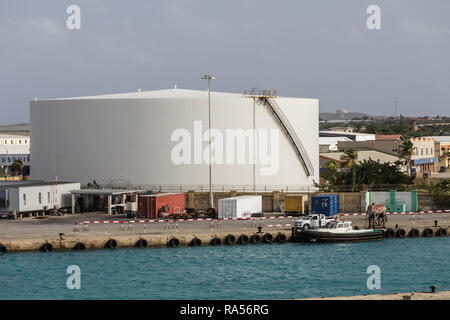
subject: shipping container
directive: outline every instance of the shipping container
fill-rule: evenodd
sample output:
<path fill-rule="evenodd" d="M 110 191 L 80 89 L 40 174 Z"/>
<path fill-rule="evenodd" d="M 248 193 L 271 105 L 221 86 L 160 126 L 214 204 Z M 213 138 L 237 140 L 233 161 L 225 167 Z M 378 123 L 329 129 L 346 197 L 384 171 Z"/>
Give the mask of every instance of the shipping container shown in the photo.
<path fill-rule="evenodd" d="M 330 216 L 335 215 L 339 213 L 339 199 L 338 195 L 317 195 L 319 196 L 315 196 L 311 197 L 311 210 L 313 214 L 323 214 L 327 216 Z"/>
<path fill-rule="evenodd" d="M 262 213 L 262 196 L 258 195 L 255 196 L 251 195 L 241 196 L 229 198 L 219 199 L 218 204 L 218 218 L 249 218 L 253 213 Z"/>
<path fill-rule="evenodd" d="M 307 199 L 307 196 L 301 195 L 287 195 L 285 196 L 284 207 L 284 211 L 288 213 L 304 213 L 305 203 Z"/>
<path fill-rule="evenodd" d="M 174 213 L 178 213 L 186 211 L 186 201 L 184 193 L 161 193 L 159 194 L 143 195 L 139 195 L 138 200 L 138 216 L 141 218 L 155 219 L 173 215 Z"/>

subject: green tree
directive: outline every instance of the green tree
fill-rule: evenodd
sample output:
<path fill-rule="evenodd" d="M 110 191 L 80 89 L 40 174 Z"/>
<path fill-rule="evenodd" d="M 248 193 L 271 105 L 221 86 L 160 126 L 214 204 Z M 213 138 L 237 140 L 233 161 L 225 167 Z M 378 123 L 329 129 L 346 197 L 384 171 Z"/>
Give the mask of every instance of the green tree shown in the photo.
<path fill-rule="evenodd" d="M 407 167 L 408 172 L 408 176 L 410 173 L 410 168 L 411 158 L 413 150 L 413 144 L 410 139 L 405 139 L 400 146 L 399 154 L 400 158 L 404 160 Z"/>
<path fill-rule="evenodd" d="M 351 184 L 352 186 L 356 185 L 356 174 L 355 165 L 357 164 L 358 158 L 358 154 L 357 150 L 349 149 L 344 152 L 344 153 L 340 158 L 343 162 L 342 166 L 345 168 L 349 169 L 349 170 L 351 174 Z"/>
<path fill-rule="evenodd" d="M 12 168 L 15 172 L 19 172 L 20 174 L 21 176 L 24 168 L 24 166 L 21 160 L 16 159 L 11 166 Z"/>
<path fill-rule="evenodd" d="M 349 149 L 344 152 L 344 154 L 339 159 L 343 161 L 342 166 L 346 168 L 350 168 L 357 163 L 358 158 L 358 154 L 357 150 Z"/>

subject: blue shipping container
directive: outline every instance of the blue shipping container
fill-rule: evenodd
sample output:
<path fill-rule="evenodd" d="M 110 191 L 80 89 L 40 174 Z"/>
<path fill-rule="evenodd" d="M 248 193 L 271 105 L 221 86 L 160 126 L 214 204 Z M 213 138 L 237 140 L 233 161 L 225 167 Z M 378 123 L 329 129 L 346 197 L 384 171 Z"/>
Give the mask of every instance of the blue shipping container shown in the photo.
<path fill-rule="evenodd" d="M 335 215 L 339 213 L 339 199 L 338 195 L 318 195 L 320 196 L 315 196 L 311 197 L 311 210 L 313 214 L 323 214 L 327 216 L 330 216 Z"/>

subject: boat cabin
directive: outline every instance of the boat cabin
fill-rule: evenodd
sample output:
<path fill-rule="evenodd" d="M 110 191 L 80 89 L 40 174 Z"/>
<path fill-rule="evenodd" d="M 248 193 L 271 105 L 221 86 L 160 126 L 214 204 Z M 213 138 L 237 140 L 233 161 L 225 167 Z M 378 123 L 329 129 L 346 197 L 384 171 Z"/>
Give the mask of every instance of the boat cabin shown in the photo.
<path fill-rule="evenodd" d="M 352 222 L 350 221 L 332 221 L 327 224 L 327 229 L 333 229 L 333 231 L 347 231 L 352 230 Z"/>

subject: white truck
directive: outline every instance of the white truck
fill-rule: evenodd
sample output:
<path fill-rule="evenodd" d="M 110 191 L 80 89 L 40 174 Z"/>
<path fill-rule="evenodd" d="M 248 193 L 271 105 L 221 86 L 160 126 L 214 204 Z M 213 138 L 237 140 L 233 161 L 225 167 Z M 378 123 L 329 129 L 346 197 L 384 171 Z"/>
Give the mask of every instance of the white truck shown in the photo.
<path fill-rule="evenodd" d="M 327 224 L 331 222 L 336 220 L 336 219 L 332 217 L 328 217 L 322 214 L 312 214 L 301 218 L 294 221 L 294 227 L 298 229 L 307 230 L 313 228 L 317 228 L 321 227 L 323 228 L 327 227 Z"/>

